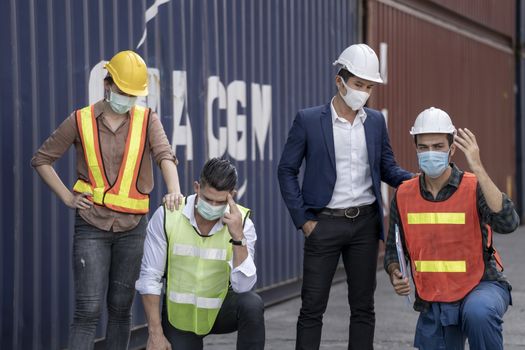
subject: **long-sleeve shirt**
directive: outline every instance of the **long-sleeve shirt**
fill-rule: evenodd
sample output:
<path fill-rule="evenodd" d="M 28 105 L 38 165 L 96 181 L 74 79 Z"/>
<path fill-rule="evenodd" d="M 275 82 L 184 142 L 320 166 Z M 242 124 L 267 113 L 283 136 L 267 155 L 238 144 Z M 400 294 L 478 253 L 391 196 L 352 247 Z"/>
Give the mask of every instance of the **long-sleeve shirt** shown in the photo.
<path fill-rule="evenodd" d="M 73 143 L 76 151 L 76 163 L 77 177 L 89 183 L 89 174 L 77 126 L 75 113 L 71 113 L 42 145 L 34 155 L 31 161 L 31 166 L 51 165 L 65 153 Z M 98 124 L 101 151 L 105 173 L 110 184 L 116 181 L 123 158 L 130 124 L 129 112 L 122 123 L 116 130 L 112 129 L 105 117 L 109 107 L 108 103 L 101 101 L 94 104 L 94 111 Z M 151 113 L 148 124 L 147 139 L 147 144 L 145 148 L 138 177 L 137 188 L 142 193 L 150 193 L 154 186 L 152 166 L 152 158 L 159 165 L 164 159 L 177 162 L 159 118 L 155 113 Z M 94 205 L 89 209 L 78 210 L 80 216 L 88 223 L 102 230 L 120 232 L 132 229 L 139 223 L 142 215 L 123 213 L 113 211 L 103 206 Z"/>
<path fill-rule="evenodd" d="M 488 231 L 485 224 L 489 224 L 493 230 L 502 233 L 511 233 L 518 227 L 520 220 L 513 203 L 507 195 L 503 193 L 502 201 L 503 207 L 501 211 L 496 213 L 491 210 L 488 206 L 482 191 L 478 183 L 477 190 L 477 206 L 482 236 L 483 248 L 483 256 L 485 264 L 485 268 L 482 281 L 497 281 L 509 283 L 503 273 L 498 270 L 494 258 L 487 248 Z M 384 268 L 388 273 L 388 266 L 393 263 L 398 263 L 398 259 L 395 241 L 395 225 L 398 225 L 400 236 L 404 246 L 404 251 L 407 252 L 404 237 L 403 227 L 400 220 L 396 197 L 393 197 L 390 209 L 389 232 L 386 243 L 384 263 Z M 451 163 L 452 169 L 452 173 L 444 187 L 438 193 L 435 199 L 429 190 L 427 191 L 423 175 L 419 177 L 421 191 L 421 195 L 425 200 L 437 202 L 445 201 L 453 195 L 457 189 L 462 179 L 463 173 L 455 164 Z M 422 300 L 416 295 L 416 300 L 413 308 L 419 311 L 426 309 L 428 307 L 428 303 Z M 409 259 L 408 253 L 406 258 Z"/>
<path fill-rule="evenodd" d="M 146 294 L 161 295 L 162 287 L 162 278 L 165 274 L 167 251 L 167 243 L 164 228 L 164 209 L 161 205 L 154 214 L 148 225 L 140 274 L 135 286 L 137 290 L 140 294 Z M 233 290 L 238 293 L 246 292 L 252 289 L 256 282 L 257 278 L 254 260 L 255 245 L 257 237 L 254 225 L 250 218 L 247 218 L 244 223 L 243 234 L 247 241 L 248 257 L 238 266 L 233 268 L 233 259 L 228 262 L 231 268 L 230 279 L 231 285 Z M 200 234 L 194 214 L 195 200 L 196 195 L 192 195 L 187 197 L 186 203 L 182 213 L 195 229 L 194 234 Z M 220 218 L 212 228 L 209 234 L 210 236 L 222 229 L 224 225 Z"/>
<path fill-rule="evenodd" d="M 364 125 L 367 115 L 363 108 L 358 109 L 355 119 L 353 123 L 348 122 L 346 119 L 339 117 L 333 103 L 333 98 L 330 106 L 333 126 L 334 144 L 336 171 L 336 179 L 331 200 L 327 205 L 328 208 L 338 209 L 371 204 L 377 201 L 374 194 L 365 135 Z"/>

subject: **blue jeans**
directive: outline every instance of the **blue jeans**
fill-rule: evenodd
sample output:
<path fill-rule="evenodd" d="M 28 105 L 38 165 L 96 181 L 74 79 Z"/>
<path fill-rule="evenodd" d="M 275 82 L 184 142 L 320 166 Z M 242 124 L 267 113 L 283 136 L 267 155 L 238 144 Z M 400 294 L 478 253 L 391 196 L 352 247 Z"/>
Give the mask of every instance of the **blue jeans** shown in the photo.
<path fill-rule="evenodd" d="M 103 302 L 107 292 L 108 321 L 106 331 L 106 349 L 127 349 L 129 340 L 131 319 L 131 308 L 135 293 L 134 285 L 139 275 L 147 224 L 147 217 L 143 217 L 135 228 L 129 231 L 116 233 L 99 229 L 87 223 L 77 213 L 75 224 L 75 232 L 73 246 L 73 262 L 75 301 L 75 308 L 73 322 L 71 326 L 69 340 L 69 349 L 93 349 L 96 328 L 102 311 Z"/>
<path fill-rule="evenodd" d="M 502 323 L 502 318 L 511 302 L 510 290 L 506 284 L 494 281 L 483 281 L 470 292 L 461 302 L 453 303 L 432 303 L 430 309 L 420 314 L 417 325 L 414 346 L 421 350 L 463 350 L 465 346 L 465 339 L 468 338 L 470 350 L 503 350 Z"/>

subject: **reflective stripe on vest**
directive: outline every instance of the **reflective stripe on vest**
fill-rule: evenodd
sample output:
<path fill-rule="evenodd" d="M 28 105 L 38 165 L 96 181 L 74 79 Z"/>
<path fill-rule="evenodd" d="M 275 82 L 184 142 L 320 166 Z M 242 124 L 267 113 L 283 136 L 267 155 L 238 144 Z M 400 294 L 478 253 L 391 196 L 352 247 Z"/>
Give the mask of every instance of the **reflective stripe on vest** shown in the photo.
<path fill-rule="evenodd" d="M 420 179 L 416 178 L 406 181 L 398 188 L 396 200 L 403 229 L 405 242 L 410 259 L 414 282 L 419 297 L 430 302 L 452 302 L 460 300 L 476 286 L 482 278 L 484 271 L 482 236 L 477 208 L 477 178 L 472 174 L 464 172 L 460 185 L 453 195 L 445 201 L 435 202 L 426 200 L 421 196 Z"/>
<path fill-rule="evenodd" d="M 465 224 L 465 213 L 408 213 L 407 216 L 408 224 L 458 224 L 462 225 Z"/>
<path fill-rule="evenodd" d="M 198 297 L 194 294 L 187 293 L 183 293 L 169 292 L 169 300 L 175 303 L 184 304 L 190 304 L 194 305 L 198 308 L 209 309 L 216 309 L 221 307 L 223 299 L 219 298 L 210 298 Z"/>
<path fill-rule="evenodd" d="M 89 106 L 77 111 L 77 124 L 90 179 L 89 183 L 79 179 L 74 186 L 73 191 L 89 193 L 92 197 L 94 203 L 105 206 L 115 211 L 138 214 L 146 214 L 149 209 L 149 195 L 140 193 L 137 189 L 138 174 L 146 142 L 146 138 L 149 115 L 149 109 L 136 105 L 130 111 L 130 124 L 122 162 L 117 178 L 114 184 L 110 186 L 105 174 L 98 134 L 98 128 L 93 106 Z"/>
<path fill-rule="evenodd" d="M 226 225 L 211 236 L 204 237 L 199 235 L 189 221 L 182 213 L 184 207 L 180 206 L 179 210 L 170 211 L 165 208 L 165 228 L 168 245 L 167 279 L 166 296 L 168 319 L 171 325 L 180 330 L 192 332 L 201 335 L 208 334 L 212 328 L 228 290 L 231 269 L 229 263 L 233 255 L 232 244 L 228 242 L 231 238 Z M 243 217 L 243 221 L 248 217 L 250 210 L 238 205 Z"/>
<path fill-rule="evenodd" d="M 179 244 L 173 244 L 173 254 L 181 256 L 189 256 L 198 257 L 202 259 L 215 260 L 226 260 L 227 253 L 227 249 L 211 249 L 201 248 L 189 245 Z"/>
<path fill-rule="evenodd" d="M 82 193 L 83 192 L 92 194 L 94 203 L 103 205 L 103 199 L 105 191 L 109 186 L 104 173 L 102 157 L 100 152 L 98 128 L 96 118 L 94 114 L 94 105 L 92 105 L 77 111 L 76 117 L 79 134 L 81 140 L 90 180 L 90 184 L 83 182 L 79 184 L 80 179 L 74 187 L 74 191 Z"/>
<path fill-rule="evenodd" d="M 466 266 L 465 261 L 423 261 L 419 260 L 414 262 L 415 263 L 416 271 L 423 272 L 466 272 Z"/>

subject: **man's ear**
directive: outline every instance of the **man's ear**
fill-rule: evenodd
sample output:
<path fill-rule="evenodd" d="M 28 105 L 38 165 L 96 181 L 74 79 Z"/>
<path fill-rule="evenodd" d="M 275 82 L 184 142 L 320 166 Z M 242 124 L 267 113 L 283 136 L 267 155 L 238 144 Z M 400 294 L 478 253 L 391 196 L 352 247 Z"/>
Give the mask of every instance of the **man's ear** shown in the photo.
<path fill-rule="evenodd" d="M 343 83 L 343 79 L 340 75 L 336 75 L 334 80 L 335 80 L 336 87 L 339 91 L 339 89 L 343 89 L 343 90 L 345 89 Z"/>
<path fill-rule="evenodd" d="M 455 153 L 456 149 L 456 145 L 453 143 L 450 147 L 450 153 L 449 157 L 451 158 Z"/>

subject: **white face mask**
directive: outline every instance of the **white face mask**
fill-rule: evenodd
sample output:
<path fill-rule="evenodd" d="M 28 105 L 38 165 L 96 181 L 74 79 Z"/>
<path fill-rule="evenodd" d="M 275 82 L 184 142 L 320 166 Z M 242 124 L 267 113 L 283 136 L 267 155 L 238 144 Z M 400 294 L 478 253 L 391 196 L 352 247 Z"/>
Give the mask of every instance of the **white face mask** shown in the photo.
<path fill-rule="evenodd" d="M 216 220 L 223 216 L 226 210 L 227 205 L 213 205 L 207 202 L 199 196 L 197 203 L 195 206 L 201 216 L 206 220 L 211 221 Z"/>
<path fill-rule="evenodd" d="M 128 112 L 135 104 L 137 97 L 133 96 L 127 96 L 119 94 L 115 92 L 110 89 L 108 98 L 105 99 L 110 105 L 113 111 L 118 114 L 123 114 Z"/>
<path fill-rule="evenodd" d="M 341 97 L 347 105 L 349 107 L 353 110 L 356 111 L 363 107 L 368 99 L 370 95 L 366 92 L 357 90 L 351 88 L 344 82 L 342 78 L 341 79 L 342 83 L 346 89 L 346 95 L 343 96 L 340 92 Z"/>

